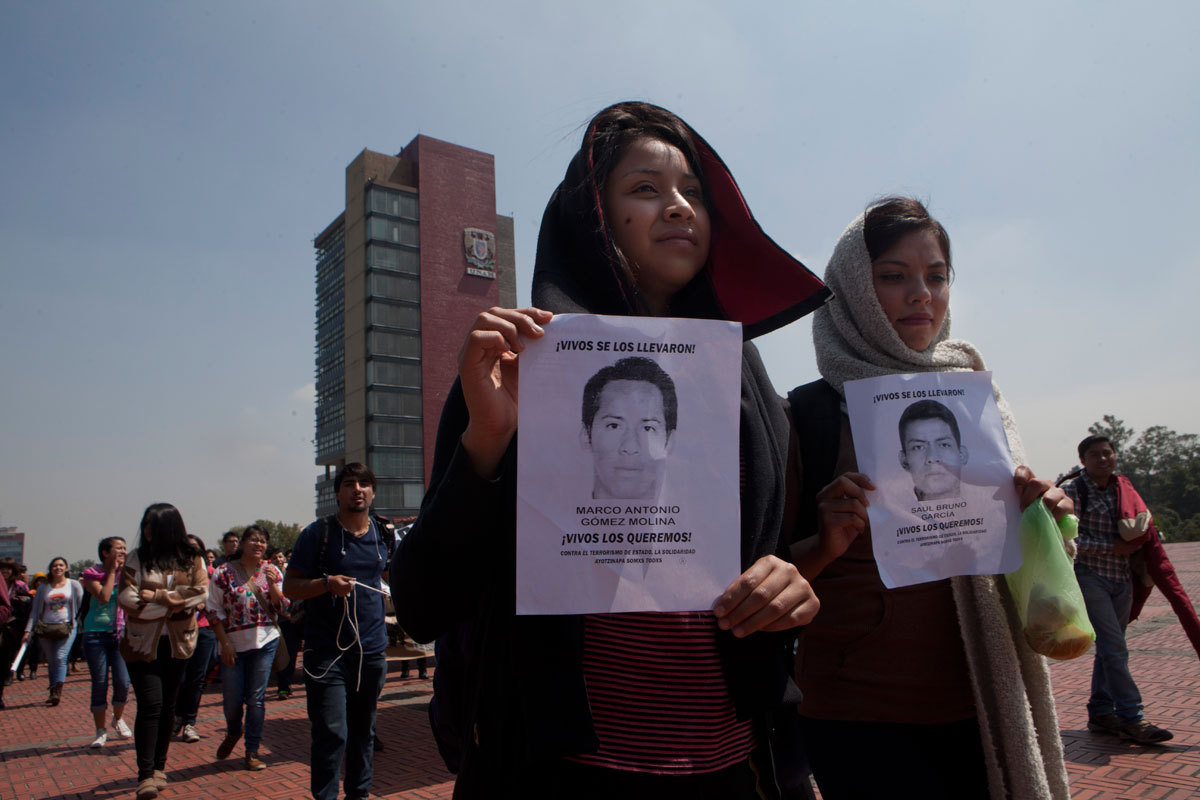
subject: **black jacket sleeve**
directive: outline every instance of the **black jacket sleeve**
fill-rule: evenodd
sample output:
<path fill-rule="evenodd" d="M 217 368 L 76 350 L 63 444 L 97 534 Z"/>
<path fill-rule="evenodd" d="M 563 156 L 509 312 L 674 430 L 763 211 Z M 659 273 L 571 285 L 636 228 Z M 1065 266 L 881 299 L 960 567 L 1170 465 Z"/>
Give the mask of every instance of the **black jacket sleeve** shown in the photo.
<path fill-rule="evenodd" d="M 417 520 L 397 548 L 391 565 L 390 576 L 393 601 L 401 627 L 418 642 L 432 641 L 457 622 L 473 616 L 511 559 L 515 524 L 515 438 L 502 460 L 500 477 L 492 481 L 479 477 L 474 471 L 459 439 L 469 419 L 460 384 L 456 381 L 447 398 L 440 421 L 430 482 Z"/>

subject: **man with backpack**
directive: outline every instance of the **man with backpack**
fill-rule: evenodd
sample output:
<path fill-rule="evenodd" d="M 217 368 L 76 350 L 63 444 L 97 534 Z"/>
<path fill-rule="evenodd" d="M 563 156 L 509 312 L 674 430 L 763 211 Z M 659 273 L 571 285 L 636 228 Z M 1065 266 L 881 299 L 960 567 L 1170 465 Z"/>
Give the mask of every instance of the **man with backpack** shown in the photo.
<path fill-rule="evenodd" d="M 355 462 L 341 467 L 334 480 L 338 514 L 312 523 L 297 538 L 282 590 L 291 600 L 305 600 L 304 637 L 306 648 L 303 662 L 307 691 L 307 708 L 312 731 L 311 790 L 314 800 L 335 800 L 338 796 L 338 772 L 345 755 L 344 795 L 349 800 L 368 797 L 373 773 L 373 743 L 377 701 L 386 677 L 386 631 L 382 584 L 392 546 L 392 532 L 383 530 L 370 511 L 377 481 L 368 466 Z"/>
<path fill-rule="evenodd" d="M 1073 502 L 1079 519 L 1075 570 L 1088 615 L 1097 636 L 1087 727 L 1092 732 L 1117 736 L 1142 744 L 1156 744 L 1173 739 L 1173 733 L 1150 723 L 1143 715 L 1141 695 L 1129 669 L 1125 630 L 1130 620 L 1134 594 L 1130 556 L 1144 545 L 1148 536 L 1157 536 L 1146 512 L 1140 533 L 1133 528 L 1145 507 L 1128 479 L 1115 473 L 1115 452 L 1108 437 L 1092 434 L 1078 443 L 1078 455 L 1083 468 L 1078 477 L 1062 486 Z"/>

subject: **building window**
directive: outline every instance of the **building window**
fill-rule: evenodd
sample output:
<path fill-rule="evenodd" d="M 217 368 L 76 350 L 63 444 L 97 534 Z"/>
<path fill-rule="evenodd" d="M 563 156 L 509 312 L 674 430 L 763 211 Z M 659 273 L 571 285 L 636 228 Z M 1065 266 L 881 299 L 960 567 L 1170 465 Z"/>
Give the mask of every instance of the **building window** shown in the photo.
<path fill-rule="evenodd" d="M 424 474 L 423 453 L 417 452 L 375 451 L 370 454 L 370 467 L 377 477 L 384 478 L 398 478 L 423 480 Z"/>
<path fill-rule="evenodd" d="M 384 483 L 380 482 L 377 487 L 375 504 L 377 508 L 402 509 L 418 509 L 423 498 L 424 488 L 423 483 Z"/>
<path fill-rule="evenodd" d="M 368 293 L 370 297 L 399 300 L 413 302 L 419 302 L 420 297 L 419 288 L 419 280 L 412 277 L 377 272 L 369 274 L 368 283 Z"/>
<path fill-rule="evenodd" d="M 414 330 L 420 330 L 420 308 L 413 306 L 405 306 L 373 301 L 368 303 L 368 323 L 376 325 Z"/>
<path fill-rule="evenodd" d="M 368 383 L 389 386 L 420 388 L 420 366 L 414 363 L 372 360 L 368 361 Z"/>
<path fill-rule="evenodd" d="M 419 227 L 416 223 L 373 216 L 368 218 L 368 239 L 414 246 L 419 246 Z"/>
<path fill-rule="evenodd" d="M 420 447 L 423 443 L 422 424 L 411 422 L 372 421 L 368 423 L 369 442 L 374 445 Z"/>
<path fill-rule="evenodd" d="M 372 269 L 382 269 L 417 275 L 420 271 L 420 263 L 419 252 L 416 250 L 371 243 L 367 248 L 367 264 Z"/>
<path fill-rule="evenodd" d="M 408 192 L 403 192 L 373 185 L 368 191 L 367 207 L 370 213 L 382 214 L 409 219 L 418 219 L 418 200 L 415 194 Z"/>
<path fill-rule="evenodd" d="M 421 403 L 421 397 L 420 393 L 401 392 L 373 389 L 368 392 L 368 409 L 370 413 L 391 416 L 421 417 L 422 408 Z"/>
<path fill-rule="evenodd" d="M 370 330 L 368 334 L 368 357 L 379 355 L 415 358 L 419 358 L 421 354 L 421 341 L 419 335 L 399 333 L 381 330 Z"/>

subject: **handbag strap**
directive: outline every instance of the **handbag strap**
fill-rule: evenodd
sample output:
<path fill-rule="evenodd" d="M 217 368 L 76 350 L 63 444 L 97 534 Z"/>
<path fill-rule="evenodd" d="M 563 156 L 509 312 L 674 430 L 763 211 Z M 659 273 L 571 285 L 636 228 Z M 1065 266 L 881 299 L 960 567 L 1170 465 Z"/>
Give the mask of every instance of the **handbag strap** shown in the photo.
<path fill-rule="evenodd" d="M 246 573 L 239 561 L 226 562 L 232 564 L 243 584 L 248 585 L 251 589 L 260 607 L 270 618 L 273 624 L 277 624 L 277 618 L 264 598 L 255 582 Z M 264 565 L 260 565 L 260 568 L 269 568 L 269 564 Z"/>

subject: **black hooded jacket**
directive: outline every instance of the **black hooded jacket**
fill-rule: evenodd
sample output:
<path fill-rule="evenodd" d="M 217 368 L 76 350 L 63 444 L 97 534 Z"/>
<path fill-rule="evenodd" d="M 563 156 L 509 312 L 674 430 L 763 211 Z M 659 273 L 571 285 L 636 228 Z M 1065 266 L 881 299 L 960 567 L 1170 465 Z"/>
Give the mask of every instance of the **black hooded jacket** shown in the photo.
<path fill-rule="evenodd" d="M 508 449 L 496 481 L 477 477 L 458 441 L 469 419 L 457 381 L 443 408 L 431 478 L 418 519 L 398 549 L 391 570 L 393 598 L 401 626 L 419 642 L 434 639 L 466 658 L 445 665 L 455 674 L 434 689 L 458 733 L 458 754 L 442 753 L 461 762 L 454 797 L 495 796 L 495 787 L 532 764 L 598 748 L 582 670 L 583 618 L 576 616 L 515 616 L 515 544 L 516 437 Z M 814 275 L 767 237 L 751 216 L 730 173 L 708 144 L 692 131 L 699 152 L 712 225 L 709 264 L 672 299 L 671 316 L 741 321 L 746 340 L 781 326 L 817 308 L 830 294 Z M 586 178 L 592 154 L 585 147 L 573 158 L 564 180 L 549 201 L 542 220 L 533 281 L 533 305 L 558 313 L 634 314 L 638 304 L 616 271 L 596 185 Z M 742 358 L 740 444 L 742 469 L 741 554 L 743 570 L 768 553 L 786 557 L 787 543 L 780 540 L 788 437 L 787 420 L 753 343 L 745 342 Z M 790 636 L 757 633 L 742 640 L 718 631 L 718 647 L 739 716 L 761 716 L 779 705 L 789 684 Z"/>

